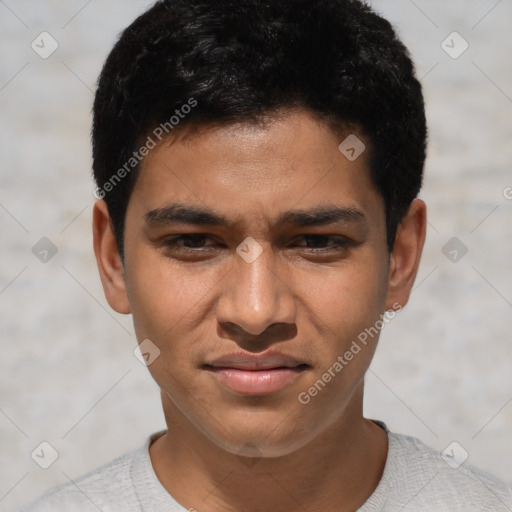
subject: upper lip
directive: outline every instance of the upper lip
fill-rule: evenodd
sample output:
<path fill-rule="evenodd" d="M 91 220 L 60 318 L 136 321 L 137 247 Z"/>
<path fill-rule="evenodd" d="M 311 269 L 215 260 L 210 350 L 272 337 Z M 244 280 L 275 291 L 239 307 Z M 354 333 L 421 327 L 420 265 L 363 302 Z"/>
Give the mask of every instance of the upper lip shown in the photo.
<path fill-rule="evenodd" d="M 294 368 L 300 366 L 307 366 L 305 362 L 300 361 L 293 357 L 278 353 L 264 353 L 260 354 L 246 353 L 231 353 L 220 357 L 206 364 L 206 366 L 217 368 L 231 368 L 245 370 L 261 370 L 285 367 Z"/>

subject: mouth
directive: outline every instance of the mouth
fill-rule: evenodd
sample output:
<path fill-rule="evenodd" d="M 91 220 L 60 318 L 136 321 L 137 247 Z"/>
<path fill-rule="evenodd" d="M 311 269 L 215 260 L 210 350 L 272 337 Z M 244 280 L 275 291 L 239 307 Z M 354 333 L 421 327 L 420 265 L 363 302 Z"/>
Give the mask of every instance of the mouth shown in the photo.
<path fill-rule="evenodd" d="M 246 395 L 268 395 L 277 392 L 290 384 L 299 378 L 310 366 L 304 363 L 300 363 L 296 364 L 289 361 L 286 365 L 277 365 L 273 364 L 269 361 L 252 361 L 244 360 L 246 362 L 222 366 L 210 364 L 203 365 L 203 369 L 209 372 L 221 384 L 237 394 Z"/>

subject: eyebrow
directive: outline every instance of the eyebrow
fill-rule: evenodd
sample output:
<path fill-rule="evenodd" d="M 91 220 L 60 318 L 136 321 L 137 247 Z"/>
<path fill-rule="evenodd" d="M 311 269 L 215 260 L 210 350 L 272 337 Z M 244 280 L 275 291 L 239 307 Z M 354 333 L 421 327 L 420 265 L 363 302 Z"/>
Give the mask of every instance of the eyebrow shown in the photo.
<path fill-rule="evenodd" d="M 233 229 L 244 224 L 242 218 L 231 219 L 207 207 L 201 207 L 179 203 L 174 203 L 164 207 L 151 210 L 145 214 L 146 223 L 152 227 L 164 226 L 180 224 L 227 227 Z M 366 224 L 366 215 L 361 211 L 351 207 L 342 207 L 328 204 L 306 209 L 290 210 L 282 213 L 269 225 L 272 229 L 279 226 L 302 227 L 324 226 L 336 223 L 350 224 L 355 223 Z"/>

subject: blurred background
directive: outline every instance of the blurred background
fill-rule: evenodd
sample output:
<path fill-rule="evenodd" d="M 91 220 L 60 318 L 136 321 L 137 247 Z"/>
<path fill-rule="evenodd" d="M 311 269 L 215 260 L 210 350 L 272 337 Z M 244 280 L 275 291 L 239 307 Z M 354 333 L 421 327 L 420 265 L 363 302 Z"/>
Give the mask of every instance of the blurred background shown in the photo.
<path fill-rule="evenodd" d="M 146 0 L 70 0 L 66 1 L 0 0 L 0 142 L 1 146 L 0 199 L 0 329 L 2 358 L 0 362 L 0 511 L 14 512 L 49 488 L 72 479 L 127 451 L 139 448 L 149 434 L 165 427 L 158 390 L 146 369 L 133 355 L 136 342 L 130 318 L 113 313 L 103 297 L 91 246 L 91 212 L 94 201 L 89 140 L 93 94 L 100 69 L 119 32 L 152 3 Z M 471 462 L 512 484 L 512 276 L 512 69 L 511 2 L 491 0 L 375 0 L 370 3 L 394 24 L 412 54 L 424 86 L 430 135 L 425 184 L 421 196 L 429 206 L 429 227 L 424 255 L 410 303 L 383 331 L 377 353 L 367 378 L 365 416 L 384 420 L 392 430 L 421 438 L 425 443 L 442 451 L 455 440 Z M 48 469 L 43 469 L 54 457 L 44 460 L 37 453 L 55 454 L 59 456 Z"/>

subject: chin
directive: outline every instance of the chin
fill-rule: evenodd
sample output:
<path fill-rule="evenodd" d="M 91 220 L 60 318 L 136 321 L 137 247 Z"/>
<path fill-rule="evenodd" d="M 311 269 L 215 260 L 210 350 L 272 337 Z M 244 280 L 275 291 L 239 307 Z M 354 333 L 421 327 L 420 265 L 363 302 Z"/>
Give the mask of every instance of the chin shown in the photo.
<path fill-rule="evenodd" d="M 319 433 L 316 429 L 307 427 L 303 425 L 298 425 L 296 421 L 287 421 L 281 416 L 278 420 L 270 421 L 267 415 L 263 414 L 267 419 L 262 418 L 255 421 L 248 418 L 236 421 L 229 425 L 224 422 L 223 429 L 215 428 L 216 432 L 204 432 L 211 441 L 224 450 L 233 454 L 243 457 L 279 457 L 287 455 L 300 449 L 313 440 Z"/>

